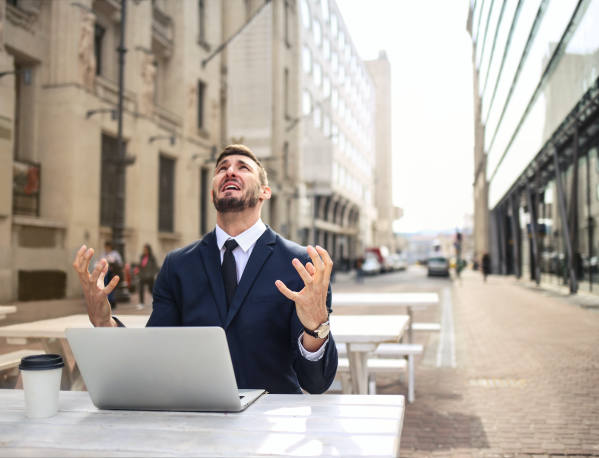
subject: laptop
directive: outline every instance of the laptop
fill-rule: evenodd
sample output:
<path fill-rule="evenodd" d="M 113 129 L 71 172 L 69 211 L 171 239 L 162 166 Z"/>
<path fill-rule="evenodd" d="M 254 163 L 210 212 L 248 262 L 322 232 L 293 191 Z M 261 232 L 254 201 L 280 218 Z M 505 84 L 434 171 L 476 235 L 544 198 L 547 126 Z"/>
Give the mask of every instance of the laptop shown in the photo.
<path fill-rule="evenodd" d="M 266 390 L 238 390 L 225 333 L 221 327 L 149 327 L 145 328 L 71 328 L 66 330 L 67 338 L 93 403 L 100 409 L 241 412 L 262 395 Z"/>

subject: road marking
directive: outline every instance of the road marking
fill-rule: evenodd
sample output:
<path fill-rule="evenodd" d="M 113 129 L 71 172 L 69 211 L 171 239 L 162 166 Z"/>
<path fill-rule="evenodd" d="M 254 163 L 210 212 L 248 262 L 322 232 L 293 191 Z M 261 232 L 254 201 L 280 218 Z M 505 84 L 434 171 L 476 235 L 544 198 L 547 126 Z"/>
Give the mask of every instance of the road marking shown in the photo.
<path fill-rule="evenodd" d="M 441 313 L 441 329 L 437 354 L 437 367 L 456 367 L 455 344 L 455 340 L 453 316 L 453 309 L 450 289 L 446 287 L 442 290 Z"/>

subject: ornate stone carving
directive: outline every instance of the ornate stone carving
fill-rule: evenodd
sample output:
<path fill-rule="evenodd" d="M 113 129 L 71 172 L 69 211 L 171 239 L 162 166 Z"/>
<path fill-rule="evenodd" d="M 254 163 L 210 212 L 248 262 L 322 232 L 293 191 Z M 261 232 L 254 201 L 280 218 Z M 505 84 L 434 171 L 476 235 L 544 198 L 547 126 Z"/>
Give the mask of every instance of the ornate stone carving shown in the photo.
<path fill-rule="evenodd" d="M 94 88 L 96 72 L 96 60 L 94 52 L 94 34 L 95 18 L 94 14 L 88 12 L 84 12 L 82 21 L 79 44 L 78 55 L 81 82 L 84 87 L 93 91 Z"/>
<path fill-rule="evenodd" d="M 152 53 L 146 53 L 143 58 L 142 65 L 142 85 L 140 93 L 140 112 L 145 115 L 150 115 L 153 113 L 156 85 L 156 77 L 157 69 L 154 61 L 154 57 Z"/>

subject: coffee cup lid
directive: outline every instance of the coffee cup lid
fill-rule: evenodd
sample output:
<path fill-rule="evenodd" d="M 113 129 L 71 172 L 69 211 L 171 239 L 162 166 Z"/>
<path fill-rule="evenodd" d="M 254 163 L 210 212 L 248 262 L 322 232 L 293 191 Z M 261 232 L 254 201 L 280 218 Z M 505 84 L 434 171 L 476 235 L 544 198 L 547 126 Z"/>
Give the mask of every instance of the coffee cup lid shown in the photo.
<path fill-rule="evenodd" d="M 60 368 L 64 366 L 64 362 L 62 356 L 57 354 L 41 354 L 37 355 L 33 355 L 22 358 L 19 367 L 20 370 L 47 370 L 51 369 Z"/>

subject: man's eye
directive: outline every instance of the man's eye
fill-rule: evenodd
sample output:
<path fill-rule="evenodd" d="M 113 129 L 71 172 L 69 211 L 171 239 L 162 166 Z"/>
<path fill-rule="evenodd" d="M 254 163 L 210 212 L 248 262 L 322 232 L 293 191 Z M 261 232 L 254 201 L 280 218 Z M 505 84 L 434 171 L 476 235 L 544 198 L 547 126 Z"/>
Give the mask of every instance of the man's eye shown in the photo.
<path fill-rule="evenodd" d="M 244 165 L 243 164 L 240 168 L 242 169 L 249 170 L 249 167 Z"/>

